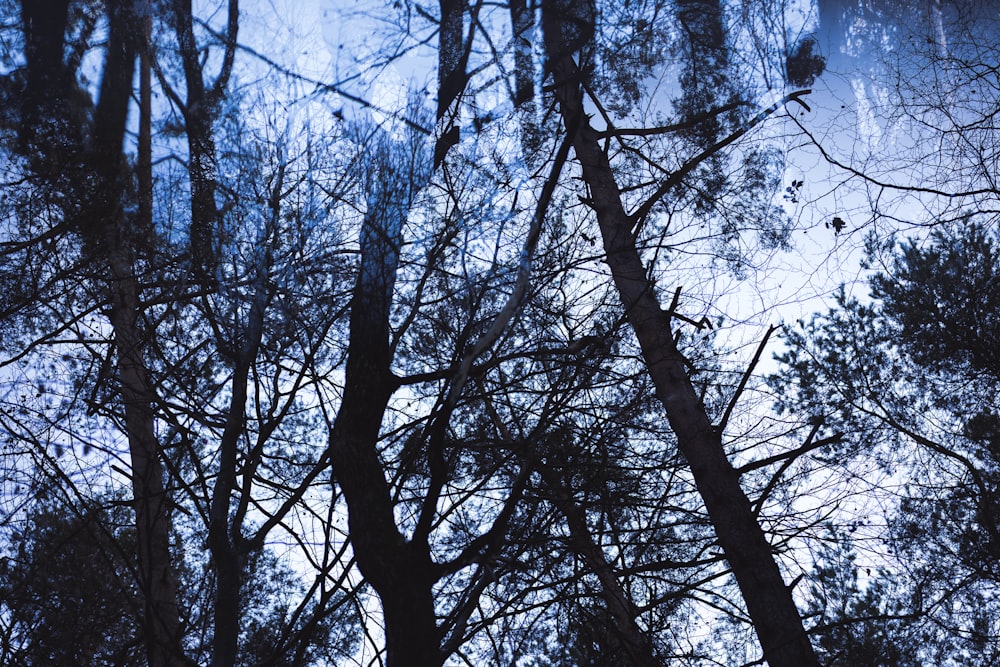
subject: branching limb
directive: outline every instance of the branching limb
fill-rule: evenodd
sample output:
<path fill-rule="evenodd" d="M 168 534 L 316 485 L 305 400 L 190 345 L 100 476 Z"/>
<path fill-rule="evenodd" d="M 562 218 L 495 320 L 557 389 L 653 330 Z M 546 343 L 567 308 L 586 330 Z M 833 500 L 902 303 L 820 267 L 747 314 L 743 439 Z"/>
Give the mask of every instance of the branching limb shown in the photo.
<path fill-rule="evenodd" d="M 658 201 L 677 185 L 698 166 L 727 146 L 735 142 L 774 113 L 784 105 L 792 101 L 799 102 L 807 111 L 811 108 L 800 98 L 811 93 L 811 89 L 805 89 L 790 93 L 757 114 L 745 125 L 717 142 L 689 160 L 661 184 L 650 198 L 636 209 L 629 217 L 632 223 L 634 233 L 640 228 Z"/>
<path fill-rule="evenodd" d="M 753 505 L 754 516 L 758 517 L 764 503 L 776 487 L 785 472 L 801 455 L 833 443 L 842 441 L 844 433 L 839 432 L 818 440 L 812 440 L 823 423 L 817 423 L 813 427 L 804 444 L 794 450 L 763 459 L 743 466 L 737 470 L 738 475 L 742 475 L 749 471 L 761 468 L 779 462 L 783 462 L 771 478 Z"/>

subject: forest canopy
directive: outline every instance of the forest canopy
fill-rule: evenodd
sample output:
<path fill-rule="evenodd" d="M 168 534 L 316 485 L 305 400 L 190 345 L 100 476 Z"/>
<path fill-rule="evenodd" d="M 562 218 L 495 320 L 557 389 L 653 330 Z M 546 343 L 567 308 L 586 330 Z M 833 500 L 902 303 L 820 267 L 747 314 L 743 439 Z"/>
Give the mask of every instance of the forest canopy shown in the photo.
<path fill-rule="evenodd" d="M 339 2 L 335 0 L 0 0 L 0 638 L 0 665 L 299 666 L 596 665 L 969 666 L 1000 663 L 1000 192 L 997 188 L 1000 17 L 974 0 L 740 0 Z"/>

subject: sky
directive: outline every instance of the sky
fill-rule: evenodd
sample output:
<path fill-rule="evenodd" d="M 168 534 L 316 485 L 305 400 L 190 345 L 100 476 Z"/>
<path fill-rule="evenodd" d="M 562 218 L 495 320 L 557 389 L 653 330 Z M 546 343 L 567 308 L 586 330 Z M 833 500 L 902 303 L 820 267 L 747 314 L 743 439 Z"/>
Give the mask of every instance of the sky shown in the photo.
<path fill-rule="evenodd" d="M 400 123 L 392 116 L 405 110 L 408 87 L 416 88 L 433 99 L 436 61 L 433 38 L 426 46 L 415 45 L 416 39 L 430 37 L 419 33 L 412 38 L 399 36 L 399 22 L 378 2 L 346 2 L 335 0 L 275 0 L 271 2 L 248 3 L 241 37 L 248 45 L 315 81 L 331 82 L 370 102 L 372 108 L 364 109 L 347 100 L 322 96 L 322 105 L 340 108 L 346 115 L 368 113 L 378 123 L 398 131 Z M 748 278 L 753 298 L 728 284 L 715 291 L 721 295 L 732 295 L 717 307 L 734 321 L 757 320 L 761 327 L 778 320 L 794 321 L 815 309 L 815 297 L 830 293 L 840 282 L 855 283 L 858 279 L 857 256 L 867 203 L 865 195 L 838 182 L 822 159 L 803 145 L 792 151 L 785 180 L 803 179 L 806 183 L 795 206 L 781 201 L 798 220 L 790 252 L 776 253 L 763 271 Z M 827 122 L 828 105 L 818 99 L 837 95 L 820 80 L 808 100 L 814 110 L 799 119 L 805 124 L 819 126 Z M 807 30 L 815 23 L 816 9 L 793 5 L 786 14 L 790 31 Z M 861 99 L 856 127 L 849 131 L 871 143 L 875 131 L 870 118 L 872 105 Z M 844 234 L 838 236 L 824 225 L 837 214 L 849 221 Z M 788 126 L 778 119 L 760 132 L 783 132 Z M 313 91 L 303 83 L 301 90 L 288 92 L 308 98 Z M 383 55 L 387 53 L 402 54 L 388 63 Z M 426 21 L 414 19 L 412 25 L 426 27 Z M 773 100 L 761 99 L 762 108 Z M 660 94 L 670 96 L 669 88 Z"/>
<path fill-rule="evenodd" d="M 862 297 L 868 292 L 860 262 L 866 234 L 873 229 L 892 230 L 895 219 L 912 221 L 933 217 L 939 207 L 952 211 L 964 205 L 962 201 L 887 192 L 874 212 L 871 203 L 880 196 L 876 188 L 832 165 L 798 130 L 810 131 L 835 157 L 878 167 L 876 159 L 890 152 L 915 150 L 906 119 L 888 116 L 895 100 L 892 94 L 862 74 L 831 71 L 819 78 L 807 100 L 811 111 L 793 105 L 767 122 L 754 134 L 761 140 L 781 143 L 789 158 L 782 182 L 803 181 L 795 202 L 783 198 L 784 190 L 775 193 L 775 201 L 792 215 L 796 225 L 788 248 L 757 257 L 759 265 L 742 277 L 724 272 L 713 272 L 712 285 L 702 285 L 700 297 L 706 316 L 726 323 L 718 343 L 737 349 L 737 358 L 748 359 L 769 324 L 795 321 L 829 305 L 831 293 L 844 283 L 850 292 Z M 392 134 L 399 132 L 411 89 L 434 101 L 435 41 L 426 20 L 411 16 L 416 32 L 400 32 L 403 14 L 387 11 L 384 3 L 341 0 L 251 0 L 242 2 L 240 40 L 248 49 L 239 54 L 236 86 L 252 87 L 256 78 L 268 76 L 268 67 L 252 54 L 262 54 L 282 68 L 298 74 L 298 78 L 282 77 L 288 88 L 276 92 L 275 104 L 283 109 L 288 127 L 308 120 L 317 131 L 345 119 L 368 117 Z M 799 4 L 788 8 L 787 25 L 790 31 L 809 30 L 815 19 L 816 7 Z M 828 226 L 835 216 L 848 222 L 840 234 Z M 760 108 L 766 107 L 781 90 L 759 99 Z M 208 22 L 221 25 L 225 18 L 221 8 Z M 830 55 L 833 66 L 844 62 L 846 52 Z M 776 368 L 766 353 L 761 373 Z M 494 99 L 483 101 L 483 108 L 501 107 L 502 103 Z M 673 92 L 665 87 L 659 92 L 667 101 Z M 329 87 L 344 91 L 341 95 L 329 93 Z"/>

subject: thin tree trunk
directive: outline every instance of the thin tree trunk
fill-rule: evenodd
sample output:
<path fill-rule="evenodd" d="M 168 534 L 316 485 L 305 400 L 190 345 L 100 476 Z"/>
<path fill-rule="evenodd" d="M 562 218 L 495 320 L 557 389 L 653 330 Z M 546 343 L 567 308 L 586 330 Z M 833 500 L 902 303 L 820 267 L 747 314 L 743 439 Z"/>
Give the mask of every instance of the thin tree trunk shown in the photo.
<path fill-rule="evenodd" d="M 194 37 L 192 6 L 191 0 L 174 0 L 174 20 L 186 85 L 186 103 L 183 108 L 189 152 L 188 169 L 191 191 L 191 221 L 189 239 L 193 271 L 198 279 L 212 284 L 218 259 L 220 215 L 215 199 L 217 184 L 216 147 L 214 142 L 213 123 L 232 69 L 238 25 L 238 0 L 229 0 L 226 45 L 219 77 L 210 87 L 205 83 L 201 53 Z"/>
<path fill-rule="evenodd" d="M 109 39 L 94 130 L 94 147 L 87 166 L 98 176 L 91 206 L 78 223 L 95 256 L 106 260 L 109 276 L 110 316 L 118 359 L 118 373 L 131 459 L 140 580 L 145 602 L 145 627 L 148 659 L 151 667 L 185 665 L 180 640 L 180 624 L 176 580 L 170 557 L 170 525 L 153 410 L 156 398 L 143 357 L 144 340 L 138 321 L 142 309 L 139 286 L 134 273 L 135 255 L 133 246 L 139 235 L 122 207 L 125 188 L 122 148 L 137 51 L 134 36 L 140 7 L 138 1 L 109 3 Z"/>
<path fill-rule="evenodd" d="M 627 316 L 640 344 L 642 354 L 681 451 L 688 462 L 722 548 L 736 578 L 768 663 L 773 667 L 805 667 L 818 664 L 790 592 L 782 578 L 771 549 L 722 446 L 721 434 L 714 428 L 686 372 L 683 359 L 674 342 L 669 315 L 662 310 L 631 234 L 631 221 L 625 211 L 611 165 L 584 113 L 580 71 L 561 40 L 565 9 L 551 0 L 543 3 L 543 24 L 557 101 L 584 175 L 602 234 L 608 264 Z"/>
<path fill-rule="evenodd" d="M 536 70 L 533 55 L 533 38 L 534 19 L 533 12 L 528 8 L 526 0 L 510 0 L 510 9 L 514 54 L 514 72 L 515 86 L 513 103 L 519 110 L 521 130 L 521 142 L 524 155 L 527 164 L 534 166 L 537 161 L 541 142 L 541 132 L 536 115 L 535 90 L 535 80 Z"/>
<path fill-rule="evenodd" d="M 468 83 L 467 65 L 469 54 L 463 39 L 463 26 L 466 7 L 464 0 L 440 0 L 439 5 L 441 16 L 438 57 L 438 80 L 439 84 L 437 112 L 438 127 L 434 158 L 434 167 L 439 166 L 450 149 L 459 142 L 461 129 L 458 123 L 459 110 L 461 106 L 461 97 Z"/>
<path fill-rule="evenodd" d="M 146 652 L 151 667 L 185 666 L 181 645 L 176 581 L 170 558 L 170 525 L 153 410 L 155 396 L 142 353 L 144 341 L 138 320 L 142 307 L 138 282 L 134 276 L 135 244 L 141 235 L 134 227 L 135 220 L 122 209 L 129 176 L 122 153 L 140 30 L 136 20 L 142 13 L 141 0 L 119 0 L 107 2 L 108 36 L 98 103 L 93 113 L 92 140 L 88 146 L 82 142 L 87 121 L 82 109 L 93 104 L 84 92 L 75 87 L 74 73 L 67 70 L 64 59 L 68 2 L 41 3 L 21 1 L 29 73 L 21 146 L 29 155 L 40 179 L 66 189 L 69 196 L 65 214 L 84 242 L 86 252 L 104 268 L 117 361 L 117 373 L 125 414 L 125 428 L 131 458 L 139 584 L 143 597 Z M 50 128 L 42 133 L 36 127 Z"/>
<path fill-rule="evenodd" d="M 193 32 L 191 0 L 176 0 L 175 5 L 175 20 L 186 83 L 186 105 L 184 109 L 185 129 L 189 150 L 188 169 L 191 191 L 191 217 L 189 239 L 193 271 L 199 279 L 211 282 L 215 272 L 216 256 L 216 229 L 218 225 L 218 213 L 215 200 L 215 187 L 216 173 L 214 136 L 212 130 L 212 102 L 206 94 L 199 55 Z"/>
<path fill-rule="evenodd" d="M 661 662 L 656 658 L 649 638 L 638 625 L 636 621 L 639 611 L 627 592 L 623 587 L 601 548 L 595 541 L 587 524 L 584 511 L 578 506 L 565 486 L 550 469 L 540 465 L 539 470 L 551 494 L 551 501 L 566 519 L 574 551 L 581 556 L 600 581 L 605 602 L 614 620 L 619 637 L 634 667 L 660 667 Z"/>
<path fill-rule="evenodd" d="M 280 166 L 272 189 L 270 225 L 262 236 L 255 264 L 254 295 L 242 336 L 243 346 L 236 350 L 230 400 L 225 427 L 219 443 L 219 473 L 212 491 L 208 540 L 217 575 L 212 662 L 212 667 L 231 667 L 236 664 L 240 628 L 241 582 L 248 545 L 242 535 L 243 511 L 231 513 L 233 495 L 237 488 L 239 441 L 246 431 L 246 414 L 251 370 L 255 364 L 263 338 L 266 312 L 271 293 L 268 282 L 273 259 L 269 244 L 281 213 L 281 194 L 284 187 L 285 166 Z"/>
<path fill-rule="evenodd" d="M 140 68 L 139 125 L 136 169 L 138 190 L 138 221 L 140 229 L 147 230 L 151 233 L 153 228 L 153 174 L 151 141 L 152 123 L 151 66 L 152 0 L 143 0 L 142 5 L 141 27 L 142 41 L 140 48 Z"/>
<path fill-rule="evenodd" d="M 153 409 L 154 397 L 142 355 L 142 339 L 136 323 L 136 317 L 139 311 L 138 288 L 126 254 L 112 250 L 109 259 L 113 277 L 111 318 L 118 355 L 118 374 L 125 411 L 125 421 L 130 451 L 140 579 L 140 586 L 144 596 L 146 642 L 149 665 L 153 667 L 185 665 L 180 642 L 180 627 L 176 580 L 170 557 L 170 527 L 167 510 L 168 498 L 164 487 L 162 467 L 158 457 L 159 444 L 155 434 Z"/>
<path fill-rule="evenodd" d="M 267 298 L 266 279 L 270 258 L 262 256 L 258 262 L 254 301 L 249 313 L 242 348 L 235 351 L 232 392 L 225 428 L 219 442 L 219 472 L 212 490 L 208 532 L 208 543 L 217 577 L 213 620 L 214 626 L 211 663 L 212 667 L 232 667 L 237 661 L 240 629 L 241 587 L 246 547 L 241 536 L 241 519 L 230 517 L 231 502 L 237 486 L 239 439 L 245 431 L 249 373 L 256 359 L 263 333 L 263 321 Z M 209 285 L 215 285 L 220 241 L 221 214 L 215 199 L 217 184 L 217 159 L 213 123 L 232 69 L 238 26 L 238 1 L 229 0 L 226 42 L 220 74 L 211 85 L 205 81 L 203 60 L 194 35 L 192 0 L 173 0 L 173 15 L 186 87 L 186 102 L 183 108 L 189 153 L 188 167 L 191 213 L 189 240 L 192 270 L 195 277 Z M 278 216 L 280 184 L 284 181 L 282 172 L 273 202 L 272 216 Z"/>

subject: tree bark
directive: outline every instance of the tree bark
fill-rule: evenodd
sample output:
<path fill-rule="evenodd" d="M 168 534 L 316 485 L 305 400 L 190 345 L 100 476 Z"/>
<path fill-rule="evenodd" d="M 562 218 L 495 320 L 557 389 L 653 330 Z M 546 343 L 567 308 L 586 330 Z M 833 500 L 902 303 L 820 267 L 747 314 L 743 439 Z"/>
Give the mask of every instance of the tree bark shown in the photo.
<path fill-rule="evenodd" d="M 437 111 L 438 128 L 434 157 L 434 167 L 439 166 L 450 149 L 459 142 L 461 130 L 458 121 L 461 97 L 469 81 L 467 70 L 469 50 L 463 39 L 463 26 L 466 9 L 466 3 L 462 0 L 439 0 L 441 16 L 438 58 L 438 79 L 439 85 Z"/>
<path fill-rule="evenodd" d="M 147 655 L 151 667 L 185 664 L 180 641 L 180 625 L 176 579 L 170 556 L 170 527 L 153 412 L 155 397 L 143 356 L 144 339 L 137 321 L 142 310 L 138 283 L 134 274 L 136 232 L 122 207 L 126 184 L 122 148 L 137 52 L 134 36 L 138 27 L 135 20 L 140 14 L 137 2 L 109 3 L 109 36 L 99 104 L 95 118 L 93 150 L 88 167 L 98 175 L 93 207 L 81 220 L 81 232 L 87 242 L 99 241 L 94 255 L 103 255 L 109 269 L 110 315 L 118 356 L 118 369 L 132 464 L 132 482 L 136 517 L 139 569 L 145 601 L 145 630 L 147 634 Z"/>
<path fill-rule="evenodd" d="M 543 3 L 543 26 L 555 91 L 565 126 L 573 141 L 602 234 L 607 260 L 625 312 L 640 344 L 642 355 L 681 451 L 686 458 L 722 548 L 736 578 L 767 661 L 773 667 L 804 667 L 818 663 L 791 595 L 782 578 L 771 549 L 722 446 L 721 434 L 714 428 L 685 370 L 684 361 L 673 339 L 670 316 L 661 308 L 631 233 L 631 220 L 626 213 L 610 162 L 584 112 L 581 80 L 583 75 L 562 41 L 566 8 L 559 0 L 548 0 Z"/>
<path fill-rule="evenodd" d="M 136 521 L 140 585 L 144 598 L 146 643 L 149 667 L 186 666 L 181 647 L 179 609 L 177 602 L 177 583 L 170 556 L 170 526 L 167 511 L 168 498 L 164 487 L 162 466 L 159 460 L 159 444 L 155 434 L 153 409 L 155 396 L 150 383 L 141 351 L 143 344 L 136 320 L 139 309 L 138 287 L 126 253 L 112 245 L 108 260 L 113 278 L 111 319 L 118 356 L 118 374 L 125 411 L 125 418 L 132 468 L 133 503 Z M 121 241 L 109 233 L 109 242 Z"/>
<path fill-rule="evenodd" d="M 521 142 L 526 162 L 533 166 L 538 159 L 537 155 L 541 146 L 541 129 L 536 118 L 535 87 L 536 69 L 533 56 L 532 35 L 535 21 L 532 10 L 527 6 L 526 0 L 510 0 L 510 9 L 515 66 L 514 75 L 515 83 L 513 104 L 520 110 Z"/>

